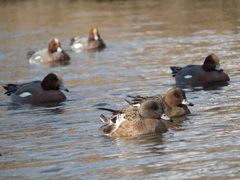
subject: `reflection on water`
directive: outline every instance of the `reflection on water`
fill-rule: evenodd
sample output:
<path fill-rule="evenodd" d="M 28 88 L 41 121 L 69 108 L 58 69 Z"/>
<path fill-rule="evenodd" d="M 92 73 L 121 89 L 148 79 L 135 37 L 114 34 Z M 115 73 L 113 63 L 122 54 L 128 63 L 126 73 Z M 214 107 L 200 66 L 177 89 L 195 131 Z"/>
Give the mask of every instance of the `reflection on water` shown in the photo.
<path fill-rule="evenodd" d="M 186 91 L 192 91 L 207 90 L 219 90 L 229 85 L 229 82 L 216 82 L 218 83 L 213 83 L 201 84 L 193 86 L 189 85 L 176 85 L 176 86 L 185 90 Z"/>
<path fill-rule="evenodd" d="M 5 179 L 134 179 L 138 178 L 145 179 L 238 179 L 240 170 L 239 161 L 240 154 L 239 149 L 240 140 L 239 113 L 240 51 L 239 40 L 240 4 L 238 0 L 225 1 L 221 0 L 204 1 L 200 0 L 158 1 L 151 0 L 147 1 L 122 1 L 68 0 L 64 1 L 30 0 L 15 0 L 13 1 L 0 1 L 0 81 L 2 85 L 9 83 L 22 83 L 41 79 L 46 73 L 57 72 L 62 75 L 65 84 L 71 92 L 66 94 L 68 100 L 60 103 L 35 106 L 28 105 L 18 106 L 11 104 L 9 97 L 4 95 L 4 88 L 1 89 L 0 118 L 0 178 Z M 185 86 L 187 98 L 196 105 L 190 109 L 192 114 L 185 117 L 175 117 L 173 123 L 165 122 L 169 129 L 168 133 L 157 135 L 148 135 L 137 137 L 113 138 L 106 137 L 98 130 L 102 123 L 99 118 L 100 112 L 95 108 L 102 107 L 110 107 L 117 110 L 128 105 L 124 100 L 128 95 L 145 95 L 164 94 L 174 85 L 175 80 L 171 75 L 170 66 L 184 66 L 188 64 L 197 64 L 201 65 L 206 56 L 211 53 L 218 55 L 221 61 L 221 66 L 230 77 L 231 81 L 227 83 L 212 84 L 196 87 Z M 71 61 L 66 64 L 32 65 L 27 62 L 26 53 L 32 50 L 38 50 L 55 37 L 59 38 L 62 43 L 62 47 L 71 57 Z M 83 34 L 87 34 L 91 28 L 98 28 L 107 46 L 103 51 L 74 53 L 70 49 L 69 43 L 71 38 Z"/>

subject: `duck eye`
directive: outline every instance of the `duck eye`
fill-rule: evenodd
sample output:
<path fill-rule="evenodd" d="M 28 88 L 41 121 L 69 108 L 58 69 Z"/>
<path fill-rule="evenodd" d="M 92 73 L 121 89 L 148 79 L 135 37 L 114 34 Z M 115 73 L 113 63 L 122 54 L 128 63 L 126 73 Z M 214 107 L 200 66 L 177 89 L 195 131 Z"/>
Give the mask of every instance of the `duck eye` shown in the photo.
<path fill-rule="evenodd" d="M 56 77 L 52 77 L 51 80 L 52 82 L 56 82 L 57 80 L 57 78 Z"/>
<path fill-rule="evenodd" d="M 179 94 L 176 94 L 175 92 L 174 97 L 179 98 L 180 98 Z"/>
<path fill-rule="evenodd" d="M 214 61 L 211 60 L 207 63 L 211 64 L 214 64 Z"/>

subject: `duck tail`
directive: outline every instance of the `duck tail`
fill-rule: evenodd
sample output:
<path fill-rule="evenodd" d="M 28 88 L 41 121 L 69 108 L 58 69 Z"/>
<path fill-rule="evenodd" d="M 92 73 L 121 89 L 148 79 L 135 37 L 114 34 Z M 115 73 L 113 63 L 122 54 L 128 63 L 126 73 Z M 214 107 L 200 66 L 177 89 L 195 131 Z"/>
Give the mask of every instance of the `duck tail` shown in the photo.
<path fill-rule="evenodd" d="M 126 99 L 124 99 L 130 106 L 135 107 L 139 107 L 141 102 L 141 100 L 136 100 L 130 101 Z"/>
<path fill-rule="evenodd" d="M 35 52 L 36 51 L 30 51 L 27 53 L 27 57 L 28 59 L 32 57 Z"/>
<path fill-rule="evenodd" d="M 170 66 L 170 68 L 172 71 L 171 75 L 172 73 L 172 77 L 175 77 L 177 73 L 181 71 L 182 68 L 180 67 L 174 66 Z"/>
<path fill-rule="evenodd" d="M 108 123 L 109 121 L 109 119 L 107 117 L 102 114 L 101 113 L 100 118 L 104 123 Z"/>
<path fill-rule="evenodd" d="M 15 92 L 17 90 L 17 86 L 19 85 L 13 84 L 8 84 L 2 87 L 6 90 L 8 90 L 3 94 L 7 94 L 7 96 L 10 96 L 12 92 Z"/>
<path fill-rule="evenodd" d="M 128 95 L 127 97 L 133 98 L 131 99 L 133 100 L 129 101 L 125 100 L 129 103 L 130 102 L 130 105 L 135 107 L 139 107 L 141 103 L 142 102 L 148 98 L 150 97 L 148 96 L 143 97 L 145 96 L 139 96 L 141 95 L 134 96 Z"/>
<path fill-rule="evenodd" d="M 71 38 L 70 41 L 70 46 L 72 46 L 75 40 L 75 38 Z"/>
<path fill-rule="evenodd" d="M 130 101 L 126 99 L 124 99 L 128 104 L 132 106 L 133 102 Z"/>
<path fill-rule="evenodd" d="M 103 110 L 112 112 L 114 115 L 119 113 L 120 111 L 119 110 L 115 110 L 107 108 L 96 108 L 99 110 Z"/>
<path fill-rule="evenodd" d="M 102 131 L 105 135 L 109 135 L 116 130 L 117 127 L 116 124 L 106 124 L 102 126 L 101 125 L 100 130 L 102 130 Z"/>

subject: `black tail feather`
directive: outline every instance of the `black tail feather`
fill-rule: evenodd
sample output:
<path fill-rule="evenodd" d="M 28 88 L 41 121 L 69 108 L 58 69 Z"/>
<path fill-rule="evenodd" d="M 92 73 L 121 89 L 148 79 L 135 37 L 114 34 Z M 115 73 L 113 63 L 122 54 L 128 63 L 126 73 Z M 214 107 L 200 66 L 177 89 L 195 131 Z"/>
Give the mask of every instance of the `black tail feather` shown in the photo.
<path fill-rule="evenodd" d="M 107 108 L 96 108 L 99 110 L 103 110 L 112 112 L 113 114 L 117 114 L 121 111 L 118 110 L 115 110 Z"/>
<path fill-rule="evenodd" d="M 126 99 L 123 99 L 130 105 L 134 104 L 130 101 Z"/>
<path fill-rule="evenodd" d="M 109 134 L 113 131 L 115 130 L 116 126 L 115 124 L 110 124 L 112 125 L 104 125 L 100 127 L 100 130 L 104 131 L 103 132 L 103 133 L 108 134 Z"/>
<path fill-rule="evenodd" d="M 149 96 L 145 96 L 145 97 L 138 95 L 136 96 L 132 96 L 128 95 L 127 97 L 133 98 L 131 101 L 131 105 L 138 104 L 142 102 L 144 100 L 148 98 L 149 98 Z"/>
<path fill-rule="evenodd" d="M 8 90 L 3 94 L 7 94 L 5 95 L 10 96 L 13 91 L 14 93 L 17 89 L 18 84 L 17 86 L 17 84 L 8 84 L 2 87 L 6 90 Z"/>
<path fill-rule="evenodd" d="M 71 38 L 70 42 L 70 46 L 72 46 L 75 40 L 75 38 Z"/>
<path fill-rule="evenodd" d="M 35 52 L 36 51 L 31 51 L 27 53 L 27 57 L 28 59 L 32 57 Z"/>
<path fill-rule="evenodd" d="M 170 68 L 172 71 L 172 77 L 175 77 L 178 72 L 182 70 L 182 67 L 172 66 L 170 66 Z"/>
<path fill-rule="evenodd" d="M 100 118 L 104 123 L 110 122 L 109 121 L 109 119 L 105 116 L 102 114 L 101 113 Z"/>

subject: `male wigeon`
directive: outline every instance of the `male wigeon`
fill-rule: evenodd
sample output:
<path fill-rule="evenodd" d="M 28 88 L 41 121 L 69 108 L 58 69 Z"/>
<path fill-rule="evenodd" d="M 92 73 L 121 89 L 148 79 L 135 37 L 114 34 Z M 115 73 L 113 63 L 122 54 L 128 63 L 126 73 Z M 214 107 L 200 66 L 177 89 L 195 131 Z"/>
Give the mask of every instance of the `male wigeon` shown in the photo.
<path fill-rule="evenodd" d="M 210 83 L 221 82 L 228 81 L 230 80 L 229 76 L 225 73 L 224 73 L 222 68 L 220 67 L 219 58 L 214 54 L 209 54 L 211 55 L 207 56 L 205 60 L 203 65 L 188 65 L 184 67 L 170 67 L 172 71 L 172 76 L 175 77 L 176 83 L 176 84 L 189 85 L 194 85 Z"/>
<path fill-rule="evenodd" d="M 66 97 L 63 92 L 59 91 L 62 90 L 69 92 L 68 91 L 63 85 L 63 81 L 61 77 L 58 74 L 54 73 L 50 73 L 42 80 L 44 81 L 35 81 L 27 83 L 21 84 L 9 84 L 5 86 L 2 86 L 8 91 L 4 93 L 10 96 L 11 100 L 13 103 L 22 104 L 34 104 L 52 102 L 65 100 L 67 98 Z"/>
<path fill-rule="evenodd" d="M 105 43 L 104 43 L 103 39 L 101 39 L 98 29 L 95 28 L 90 30 L 89 35 L 88 37 L 83 36 L 79 36 L 71 39 L 70 44 L 72 50 L 74 51 L 91 50 L 100 50 L 106 47 Z"/>
<path fill-rule="evenodd" d="M 32 51 L 27 54 L 29 61 L 29 63 L 35 64 L 48 63 L 59 61 L 65 61 L 70 60 L 70 56 L 65 52 L 63 51 L 61 47 L 61 43 L 59 39 L 55 38 L 54 39 L 50 41 L 48 48 L 43 49 L 36 52 L 34 51 Z"/>
<path fill-rule="evenodd" d="M 99 108 L 97 109 L 110 111 L 114 114 L 111 118 L 107 118 L 103 115 L 99 116 L 104 123 L 104 125 L 100 128 L 103 132 L 106 135 L 112 137 L 136 136 L 147 134 L 156 133 L 164 133 L 168 131 L 167 127 L 164 124 L 161 120 L 161 119 L 173 121 L 168 116 L 163 113 L 163 107 L 157 101 L 153 100 L 147 100 L 142 102 L 139 108 L 131 107 L 124 108 L 121 110 L 115 110 L 103 108 Z"/>
<path fill-rule="evenodd" d="M 144 101 L 147 99 L 151 99 L 155 100 L 160 104 L 163 106 L 164 112 L 167 116 L 172 117 L 180 116 L 188 114 L 190 114 L 190 111 L 187 106 L 191 106 L 195 105 L 193 104 L 187 100 L 185 93 L 181 88 L 178 88 L 174 87 L 167 91 L 167 93 L 163 96 L 159 95 L 159 94 L 152 96 L 148 96 L 144 97 L 140 96 L 127 96 L 133 98 L 133 100 L 131 101 L 126 100 L 126 102 L 132 106 L 140 107 L 139 106 L 143 100 Z"/>

